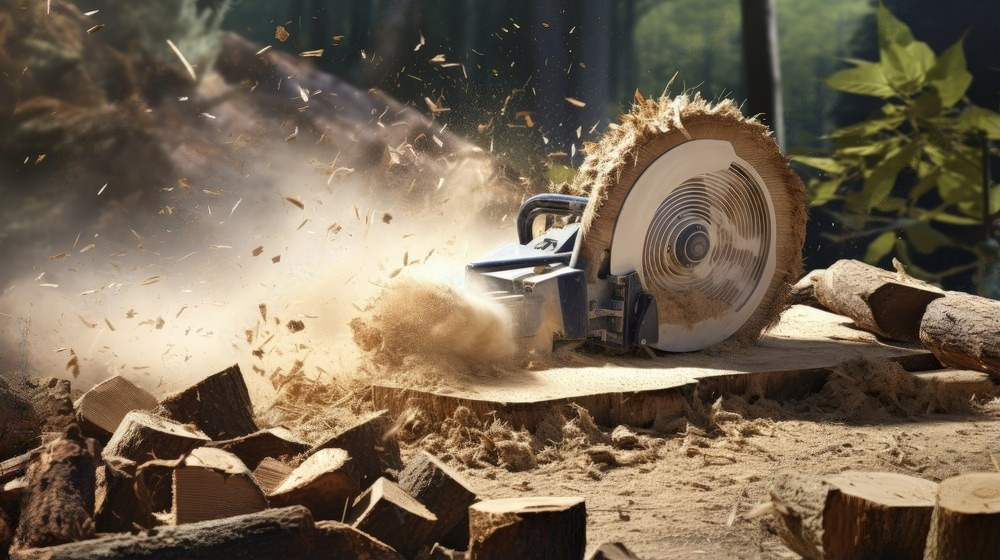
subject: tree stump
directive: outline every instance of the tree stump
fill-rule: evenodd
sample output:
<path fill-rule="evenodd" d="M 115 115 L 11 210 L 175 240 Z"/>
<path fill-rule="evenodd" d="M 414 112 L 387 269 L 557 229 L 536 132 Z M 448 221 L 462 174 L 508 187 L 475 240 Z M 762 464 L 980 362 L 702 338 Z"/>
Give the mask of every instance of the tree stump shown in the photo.
<path fill-rule="evenodd" d="M 172 519 L 175 524 L 192 523 L 258 512 L 268 508 L 268 501 L 249 470 L 235 455 L 218 449 L 199 448 L 192 451 L 173 471 L 173 496 Z"/>
<path fill-rule="evenodd" d="M 927 305 L 932 301 L 943 296 L 943 291 L 931 285 L 911 278 L 902 271 L 890 272 L 853 260 L 840 260 L 826 270 L 815 284 L 815 295 L 820 304 L 833 312 L 853 319 L 859 327 L 886 338 L 907 342 L 918 342 L 920 323 Z"/>
<path fill-rule="evenodd" d="M 357 499 L 350 513 L 347 522 L 359 530 L 389 545 L 405 556 L 410 557 L 424 545 L 437 520 L 434 514 L 395 483 L 384 478 L 379 478 Z"/>
<path fill-rule="evenodd" d="M 254 476 L 262 490 L 267 494 L 272 493 L 280 484 L 286 480 L 294 470 L 295 468 L 282 461 L 268 457 L 261 461 L 253 472 Z"/>
<path fill-rule="evenodd" d="M 920 326 L 920 341 L 928 349 L 945 365 L 961 369 L 969 369 L 988 373 L 995 381 L 1000 382 L 1000 301 L 967 294 L 950 293 L 945 297 L 929 304 Z"/>
<path fill-rule="evenodd" d="M 503 560 L 515 558 L 526 560 L 582 560 L 586 545 L 586 512 L 584 499 L 573 497 L 535 497 L 483 501 L 470 507 L 470 546 L 468 554 L 469 560 Z"/>
<path fill-rule="evenodd" d="M 215 447 L 236 455 L 251 470 L 256 469 L 264 458 L 285 458 L 289 459 L 305 452 L 309 449 L 309 445 L 296 439 L 289 431 L 283 428 L 265 429 L 243 437 L 209 443 L 206 447 Z"/>
<path fill-rule="evenodd" d="M 314 518 L 323 520 L 327 519 L 340 520 L 344 518 L 351 500 L 356 496 L 359 490 L 356 476 L 349 468 L 350 459 L 346 451 L 338 449 L 324 449 L 311 456 L 298 467 L 276 488 L 267 496 L 274 507 L 293 505 L 303 505 L 309 508 Z"/>
<path fill-rule="evenodd" d="M 136 492 L 134 474 L 136 466 L 134 462 L 121 458 L 110 458 L 97 468 L 95 500 L 95 514 L 96 530 L 100 533 L 134 532 L 151 528 L 157 524 L 152 516 L 151 505 L 147 500 L 141 500 Z"/>
<path fill-rule="evenodd" d="M 469 487 L 464 478 L 431 454 L 421 450 L 399 475 L 399 486 L 433 513 L 437 518 L 437 522 L 428 536 L 427 545 L 438 543 L 456 527 L 464 528 L 465 537 L 463 547 L 468 545 L 468 508 L 478 500 L 477 496 Z"/>
<path fill-rule="evenodd" d="M 158 402 L 153 395 L 122 377 L 116 375 L 96 385 L 79 398 L 75 405 L 77 419 L 85 435 L 106 443 L 128 413 L 134 410 L 151 411 L 157 408 Z"/>
<path fill-rule="evenodd" d="M 358 482 L 362 490 L 389 471 L 397 472 L 404 468 L 398 443 L 393 436 L 386 436 L 392 424 L 387 410 L 383 410 L 364 417 L 356 424 L 321 443 L 309 451 L 310 455 L 322 449 L 335 448 L 347 451 L 353 462 L 353 467 L 362 477 Z"/>
<path fill-rule="evenodd" d="M 172 419 L 181 423 L 192 423 L 214 440 L 232 439 L 251 434 L 259 430 L 253 419 L 253 411 L 248 390 L 238 364 L 227 369 L 208 377 L 187 389 L 163 398 L 160 403 Z"/>
<path fill-rule="evenodd" d="M 154 459 L 175 459 L 209 442 L 209 437 L 193 426 L 180 424 L 143 411 L 132 411 L 126 415 L 119 427 L 110 439 L 103 453 L 105 457 L 117 456 L 126 458 L 141 464 Z"/>
<path fill-rule="evenodd" d="M 940 485 L 924 558 L 928 560 L 964 560 L 1000 558 L 1000 473 L 969 473 L 945 479 Z"/>

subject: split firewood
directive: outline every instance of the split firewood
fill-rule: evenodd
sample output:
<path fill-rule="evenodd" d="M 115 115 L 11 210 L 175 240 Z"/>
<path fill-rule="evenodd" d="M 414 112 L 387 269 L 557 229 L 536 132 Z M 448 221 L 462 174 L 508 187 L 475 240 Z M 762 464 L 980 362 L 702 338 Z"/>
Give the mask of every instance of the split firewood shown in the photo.
<path fill-rule="evenodd" d="M 95 500 L 95 516 L 96 528 L 99 533 L 133 532 L 154 527 L 156 523 L 152 515 L 151 506 L 148 500 L 141 500 L 136 492 L 134 475 L 136 467 L 135 462 L 119 457 L 107 458 L 97 469 Z"/>
<path fill-rule="evenodd" d="M 939 487 L 924 558 L 928 560 L 967 560 L 993 558 L 1000 558 L 1000 473 L 967 473 L 943 480 Z"/>
<path fill-rule="evenodd" d="M 173 471 L 173 520 L 175 524 L 190 523 L 253 513 L 267 509 L 269 503 L 249 470 L 236 456 L 223 450 L 203 447 L 193 450 Z"/>
<path fill-rule="evenodd" d="M 266 458 L 284 458 L 289 459 L 305 452 L 309 449 L 309 445 L 296 439 L 292 433 L 283 428 L 273 428 L 265 430 L 261 430 L 249 435 L 237 438 L 212 442 L 206 445 L 227 451 L 237 456 L 249 469 L 256 469 L 260 462 Z"/>
<path fill-rule="evenodd" d="M 498 560 L 516 558 L 527 560 L 577 560 L 584 557 L 586 542 L 586 511 L 584 498 L 575 497 L 530 497 L 483 501 L 470 507 L 470 544 L 468 558 L 472 560 Z"/>
<path fill-rule="evenodd" d="M 385 478 L 378 478 L 356 501 L 347 520 L 354 527 L 389 545 L 406 557 L 411 557 L 425 544 L 437 521 L 436 516 L 422 504 L 395 483 Z"/>
<path fill-rule="evenodd" d="M 623 543 L 604 543 L 593 553 L 589 560 L 639 560 Z"/>
<path fill-rule="evenodd" d="M 122 377 L 116 375 L 96 385 L 78 399 L 75 405 L 77 419 L 84 434 L 106 443 L 128 413 L 134 410 L 153 411 L 159 404 L 153 395 Z"/>
<path fill-rule="evenodd" d="M 0 433 L 0 458 L 6 459 L 26 451 L 33 447 L 38 445 L 40 434 L 40 422 L 31 404 L 26 400 L 11 390 L 4 384 L 0 384 L 0 426 L 4 426 Z"/>
<path fill-rule="evenodd" d="M 790 291 L 786 299 L 787 305 L 805 305 L 819 308 L 823 307 L 816 298 L 815 287 L 817 282 L 819 282 L 826 269 L 817 269 L 809 272 L 791 287 Z"/>
<path fill-rule="evenodd" d="M 937 487 L 935 482 L 895 473 L 850 471 L 820 479 L 791 472 L 781 473 L 773 481 L 770 491 L 779 538 L 791 550 L 808 559 L 815 560 L 829 559 L 834 560 L 867 558 L 922 559 Z"/>
<path fill-rule="evenodd" d="M 986 372 L 996 381 L 1000 382 L 1000 301 L 967 294 L 950 293 L 946 296 L 929 304 L 920 326 L 920 342 L 928 349 L 945 365 L 952 367 Z"/>
<path fill-rule="evenodd" d="M 103 453 L 105 457 L 123 457 L 141 464 L 153 459 L 175 459 L 210 441 L 209 437 L 193 426 L 180 424 L 144 411 L 132 411 L 126 415 L 122 422 L 110 439 Z"/>
<path fill-rule="evenodd" d="M 431 454 L 421 450 L 399 475 L 399 486 L 407 493 L 429 509 L 437 518 L 437 522 L 428 536 L 427 544 L 438 543 L 456 527 L 463 527 L 465 535 L 464 543 L 468 544 L 468 508 L 478 500 L 477 495 L 470 488 L 464 478 Z"/>
<path fill-rule="evenodd" d="M 326 449 L 316 452 L 300 465 L 276 488 L 267 496 L 273 506 L 304 505 L 310 509 L 315 519 L 343 519 L 349 505 L 359 491 L 357 475 L 350 470 L 349 465 L 351 460 L 346 451 L 339 449 Z"/>
<path fill-rule="evenodd" d="M 176 459 L 166 460 L 153 460 L 147 461 L 137 467 L 135 477 L 135 489 L 140 501 L 148 504 L 150 509 L 155 515 L 157 525 L 170 520 L 170 512 L 173 506 L 173 472 L 180 465 L 184 458 L 183 456 Z"/>
<path fill-rule="evenodd" d="M 898 272 L 890 272 L 853 260 L 841 260 L 827 269 L 815 286 L 815 295 L 820 304 L 835 313 L 849 317 L 860 327 L 883 337 L 906 342 L 917 342 L 919 338 L 920 323 L 928 304 L 945 294 L 939 288 L 909 277 L 900 266 Z"/>
<path fill-rule="evenodd" d="M 261 461 L 253 472 L 254 476 L 262 490 L 267 494 L 269 494 L 286 480 L 294 470 L 294 467 L 282 461 L 268 457 Z"/>
<path fill-rule="evenodd" d="M 13 547 L 17 549 L 51 546 L 91 538 L 95 536 L 94 509 L 95 485 L 98 449 L 96 441 L 83 436 L 74 424 L 59 438 L 44 446 L 40 453 L 33 454 L 26 474 L 27 482 Z"/>
<path fill-rule="evenodd" d="M 393 474 L 404 468 L 398 443 L 389 432 L 392 424 L 388 412 L 383 410 L 367 416 L 353 426 L 343 431 L 314 447 L 309 453 L 313 454 L 322 449 L 336 448 L 346 450 L 353 462 L 352 468 L 361 474 L 362 478 L 358 481 L 361 489 L 366 488 L 376 480 L 389 472 Z"/>
<path fill-rule="evenodd" d="M 254 422 L 252 406 L 245 380 L 237 364 L 223 371 L 208 377 L 187 389 L 163 398 L 160 403 L 170 417 L 177 422 L 194 424 L 212 439 L 217 440 L 236 438 L 254 433 L 259 430 Z"/>
<path fill-rule="evenodd" d="M 134 535 L 120 534 L 54 547 L 18 551 L 12 555 L 12 560 L 129 560 L 137 558 L 155 558 L 159 560 L 213 560 L 231 558 L 246 560 L 271 560 L 275 558 L 294 558 L 298 560 L 354 560 L 361 558 L 376 560 L 403 560 L 391 548 L 346 525 L 331 521 L 315 523 L 306 507 L 294 506 L 217 520 L 164 527 Z"/>

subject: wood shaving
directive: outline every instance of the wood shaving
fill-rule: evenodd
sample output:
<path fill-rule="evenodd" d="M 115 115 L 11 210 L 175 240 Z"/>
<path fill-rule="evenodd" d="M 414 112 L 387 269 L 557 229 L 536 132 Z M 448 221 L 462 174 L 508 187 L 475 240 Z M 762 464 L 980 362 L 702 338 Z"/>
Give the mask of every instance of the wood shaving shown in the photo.
<path fill-rule="evenodd" d="M 168 45 L 182 63 L 184 67 L 192 79 L 193 81 L 197 81 L 197 76 L 193 67 L 183 54 L 179 49 L 171 40 L 167 39 L 166 41 Z"/>
<path fill-rule="evenodd" d="M 93 26 L 87 30 L 87 34 L 93 34 L 102 29 L 107 25 L 105 24 L 98 24 Z"/>
<path fill-rule="evenodd" d="M 261 245 L 254 249 L 253 249 L 251 253 L 253 257 L 256 257 L 262 254 L 264 247 Z"/>
<path fill-rule="evenodd" d="M 57 260 L 65 258 L 69 256 L 68 253 L 63 252 L 58 254 L 47 257 L 48 260 Z"/>
<path fill-rule="evenodd" d="M 163 279 L 163 277 L 158 275 L 149 278 L 143 281 L 141 285 L 151 285 L 157 283 Z"/>
<path fill-rule="evenodd" d="M 289 195 L 287 196 L 283 196 L 284 200 L 297 207 L 301 210 L 304 210 L 304 203 L 299 199 L 293 195 Z"/>
<path fill-rule="evenodd" d="M 290 35 L 284 26 L 277 26 L 275 33 L 275 39 L 281 42 L 285 42 L 289 37 Z"/>
<path fill-rule="evenodd" d="M 80 368 L 79 361 L 78 357 L 73 349 L 70 349 L 70 358 L 67 363 L 65 369 L 67 371 L 71 371 L 73 378 L 76 379 L 80 374 Z"/>
<path fill-rule="evenodd" d="M 586 106 L 586 103 L 577 99 L 570 97 L 565 97 L 566 101 L 570 103 L 572 105 L 579 108 L 582 108 Z"/>
<path fill-rule="evenodd" d="M 315 49 L 317 50 L 304 51 L 299 53 L 299 57 L 320 57 L 324 54 L 324 49 Z"/>

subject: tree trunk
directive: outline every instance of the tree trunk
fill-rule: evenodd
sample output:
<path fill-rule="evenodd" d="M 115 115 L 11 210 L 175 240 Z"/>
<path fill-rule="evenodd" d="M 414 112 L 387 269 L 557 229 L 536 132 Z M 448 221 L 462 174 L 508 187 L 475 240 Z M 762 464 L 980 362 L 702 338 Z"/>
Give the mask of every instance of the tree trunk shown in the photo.
<path fill-rule="evenodd" d="M 762 115 L 764 123 L 771 128 L 779 145 L 785 147 L 783 109 L 779 49 L 775 0 L 741 0 L 743 55 L 746 72 L 748 98 L 747 103 L 747 112 L 751 115 Z"/>
<path fill-rule="evenodd" d="M 920 341 L 945 365 L 958 368 L 987 372 L 995 381 L 1000 382 L 1000 301 L 967 294 L 950 293 L 945 297 L 932 302 L 927 308 L 920 326 Z"/>
<path fill-rule="evenodd" d="M 433 530 L 428 536 L 427 544 L 438 543 L 456 527 L 466 527 L 464 543 L 468 544 L 468 508 L 477 501 L 477 496 L 468 486 L 467 482 L 456 472 L 429 453 L 421 450 L 400 474 L 399 479 L 400 487 L 429 509 L 438 518 Z"/>
<path fill-rule="evenodd" d="M 586 545 L 586 508 L 583 498 L 549 497 L 519 498 L 484 501 L 470 507 L 470 541 L 469 560 L 506 560 L 516 558 L 523 560 L 579 560 L 583 558 Z"/>
<path fill-rule="evenodd" d="M 928 560 L 967 560 L 993 558 L 1000 558 L 1000 473 L 968 473 L 944 480 L 940 485 L 924 558 Z"/>

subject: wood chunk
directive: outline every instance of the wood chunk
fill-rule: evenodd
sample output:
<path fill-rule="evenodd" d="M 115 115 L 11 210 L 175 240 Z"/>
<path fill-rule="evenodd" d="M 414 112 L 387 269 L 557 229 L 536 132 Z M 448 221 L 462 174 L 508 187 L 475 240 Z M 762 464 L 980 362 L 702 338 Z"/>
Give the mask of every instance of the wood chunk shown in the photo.
<path fill-rule="evenodd" d="M 248 435 L 259 430 L 253 419 L 252 403 L 241 371 L 238 365 L 234 365 L 229 368 L 211 376 L 184 390 L 166 397 L 159 402 L 173 420 L 183 423 L 192 423 L 214 440 L 230 439 Z"/>
<path fill-rule="evenodd" d="M 40 435 L 40 421 L 31 404 L 26 400 L 5 386 L 0 386 L 0 426 L 4 426 L 0 433 L 0 457 L 6 459 L 26 451 L 38 444 Z"/>
<path fill-rule="evenodd" d="M 103 452 L 105 457 L 120 456 L 141 464 L 153 459 L 175 459 L 210 441 L 209 437 L 193 426 L 180 424 L 144 411 L 132 411 L 126 415 L 122 422 L 109 441 Z"/>
<path fill-rule="evenodd" d="M 12 560 L 129 560 L 137 558 L 155 558 L 159 560 L 212 560 L 232 558 L 243 560 L 271 560 L 277 558 L 293 558 L 297 560 L 356 560 L 360 558 L 375 560 L 402 560 L 401 556 L 386 546 L 347 526 L 328 521 L 315 524 L 307 508 L 295 506 L 217 520 L 158 528 L 135 535 L 118 534 L 67 545 L 19 551 L 12 556 Z"/>
<path fill-rule="evenodd" d="M 470 547 L 468 555 L 469 560 L 497 560 L 515 558 L 526 560 L 578 560 L 584 557 L 586 545 L 586 512 L 584 499 L 577 497 L 532 497 L 483 501 L 470 507 Z"/>
<path fill-rule="evenodd" d="M 95 506 L 95 516 L 96 530 L 100 533 L 134 532 L 154 527 L 156 523 L 148 500 L 140 500 L 136 492 L 134 474 L 136 467 L 134 462 L 118 457 L 111 457 L 98 467 L 96 479 Z"/>
<path fill-rule="evenodd" d="M 428 555 L 427 560 L 466 560 L 466 552 L 454 550 L 439 544 L 435 544 Z"/>
<path fill-rule="evenodd" d="M 825 558 L 833 560 L 871 558 L 922 559 L 937 486 L 935 482 L 895 473 L 850 471 L 820 479 L 793 473 L 781 473 L 774 481 L 770 490 L 779 537 L 788 548 L 806 558 L 820 560 Z"/>
<path fill-rule="evenodd" d="M 901 272 L 891 272 L 852 260 L 840 260 L 826 270 L 815 284 L 815 295 L 820 304 L 833 312 L 853 319 L 859 327 L 886 338 L 908 342 L 918 342 L 921 320 L 928 305 L 931 301 L 944 296 L 944 292 L 938 288 L 910 277 Z"/>
<path fill-rule="evenodd" d="M 24 496 L 14 543 L 16 549 L 51 546 L 91 538 L 95 535 L 94 508 L 97 445 L 96 441 L 82 436 L 76 426 L 71 426 L 63 436 L 44 446 L 41 452 L 32 456 L 26 475 L 28 485 Z"/>
<path fill-rule="evenodd" d="M 32 453 L 40 452 L 41 448 L 36 449 L 0 462 L 0 484 L 8 482 L 16 478 L 23 476 L 26 472 Z"/>
<path fill-rule="evenodd" d="M 25 395 L 32 405 L 41 423 L 41 432 L 55 432 L 62 433 L 74 420 L 74 414 L 70 381 L 53 377 L 27 379 L 24 385 L 24 391 Z"/>
<path fill-rule="evenodd" d="M 291 432 L 283 428 L 273 428 L 265 430 L 261 430 L 246 436 L 227 440 L 211 442 L 207 446 L 221 449 L 236 455 L 251 470 L 256 469 L 264 458 L 292 458 L 309 450 L 309 445 L 304 442 L 297 440 Z"/>
<path fill-rule="evenodd" d="M 792 286 L 786 300 L 786 305 L 805 305 L 813 307 L 822 308 L 822 304 L 817 300 L 815 292 L 815 286 L 825 272 L 825 269 L 818 269 L 810 271 Z"/>
<path fill-rule="evenodd" d="M 385 478 L 379 478 L 357 499 L 351 510 L 348 521 L 352 526 L 389 545 L 405 556 L 410 557 L 425 544 L 437 521 L 436 516 L 397 484 Z"/>
<path fill-rule="evenodd" d="M 920 342 L 944 364 L 949 366 L 986 372 L 996 381 L 1000 383 L 1000 301 L 967 294 L 950 293 L 945 297 L 929 304 L 920 326 Z"/>
<path fill-rule="evenodd" d="M 309 451 L 310 455 L 324 449 L 334 448 L 347 450 L 353 462 L 353 468 L 363 476 L 358 482 L 362 490 L 390 471 L 397 472 L 404 468 L 398 443 L 393 436 L 386 436 L 389 432 L 392 424 L 388 411 L 382 410 L 364 417 L 356 424 L 314 447 Z"/>
<path fill-rule="evenodd" d="M 963 560 L 1000 558 L 1000 488 L 1000 473 L 967 473 L 944 480 L 939 487 L 924 558 L 928 560 Z"/>
<path fill-rule="evenodd" d="M 96 385 L 76 401 L 75 406 L 77 419 L 84 434 L 106 443 L 128 413 L 134 410 L 152 411 L 157 408 L 158 402 L 154 396 L 121 376 L 116 375 Z"/>
<path fill-rule="evenodd" d="M 270 493 L 286 480 L 290 474 L 294 471 L 293 467 L 279 460 L 268 457 L 262 460 L 257 466 L 253 473 L 256 480 L 259 485 L 266 494 Z"/>
<path fill-rule="evenodd" d="M 309 508 L 315 519 L 342 519 L 351 501 L 359 491 L 357 476 L 350 471 L 348 465 L 351 460 L 346 451 L 339 449 L 323 449 L 311 456 L 299 466 L 276 488 L 267 496 L 273 506 L 303 505 Z"/>
<path fill-rule="evenodd" d="M 439 542 L 456 527 L 464 528 L 465 537 L 463 541 L 468 544 L 468 508 L 477 501 L 477 497 L 463 477 L 432 455 L 422 450 L 416 455 L 399 475 L 399 486 L 437 516 L 437 522 L 428 536 L 427 544 L 431 545 Z"/>
<path fill-rule="evenodd" d="M 633 554 L 623 543 L 603 543 L 593 554 L 589 560 L 638 560 L 638 557 Z"/>
<path fill-rule="evenodd" d="M 27 477 L 19 477 L 3 484 L 0 488 L 0 509 L 13 514 L 19 513 L 20 507 L 22 501 L 28 485 L 28 481 Z"/>
<path fill-rule="evenodd" d="M 190 523 L 253 513 L 267 509 L 269 503 L 249 470 L 236 456 L 223 450 L 203 447 L 194 450 L 173 470 L 173 520 L 175 524 Z"/>
<path fill-rule="evenodd" d="M 153 460 L 145 462 L 137 468 L 135 476 L 135 487 L 137 495 L 141 501 L 149 504 L 149 509 L 156 514 L 161 513 L 165 515 L 155 515 L 157 526 L 170 519 L 170 512 L 173 506 L 173 472 L 184 459 L 182 458 L 167 460 Z"/>

